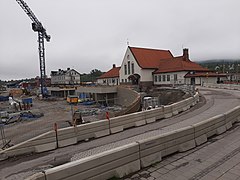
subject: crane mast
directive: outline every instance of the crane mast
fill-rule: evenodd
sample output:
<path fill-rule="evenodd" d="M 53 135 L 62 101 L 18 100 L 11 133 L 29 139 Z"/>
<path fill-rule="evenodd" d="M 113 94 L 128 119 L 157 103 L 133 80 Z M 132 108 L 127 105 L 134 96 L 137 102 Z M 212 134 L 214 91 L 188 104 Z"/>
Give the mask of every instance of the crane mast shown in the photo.
<path fill-rule="evenodd" d="M 49 36 L 46 32 L 46 30 L 26 3 L 22 0 L 16 0 L 17 2 L 32 21 L 32 28 L 34 32 L 38 32 L 38 36 L 39 52 L 40 73 L 40 77 L 41 93 L 44 98 L 46 96 L 46 92 L 44 91 L 44 87 L 46 87 L 46 77 L 45 58 L 45 51 L 44 44 L 44 40 L 45 38 L 48 43 L 50 40 L 50 34 Z"/>

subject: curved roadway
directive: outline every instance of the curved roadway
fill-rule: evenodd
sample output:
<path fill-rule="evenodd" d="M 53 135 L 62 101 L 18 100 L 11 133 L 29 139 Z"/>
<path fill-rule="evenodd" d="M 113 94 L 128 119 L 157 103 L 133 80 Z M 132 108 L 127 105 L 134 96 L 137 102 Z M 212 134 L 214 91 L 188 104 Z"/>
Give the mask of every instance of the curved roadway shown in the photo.
<path fill-rule="evenodd" d="M 205 98 L 205 100 L 200 101 L 200 103 L 186 112 L 180 114 L 171 118 L 161 120 L 154 123 L 139 127 L 126 130 L 120 133 L 115 134 L 101 138 L 92 140 L 88 142 L 83 142 L 77 145 L 67 147 L 44 153 L 9 159 L 0 163 L 0 179 L 23 179 L 36 172 L 58 165 L 84 157 L 111 149 L 137 140 L 146 138 L 172 130 L 187 126 L 225 112 L 239 105 L 240 105 L 240 91 L 213 89 L 204 88 L 200 87 L 200 92 Z M 157 173 L 156 173 L 158 169 L 156 169 L 151 172 L 145 173 L 150 178 L 155 179 L 160 178 Z M 140 174 L 135 174 L 136 178 L 139 177 L 139 179 L 143 178 Z M 154 173 L 157 174 L 155 178 Z"/>

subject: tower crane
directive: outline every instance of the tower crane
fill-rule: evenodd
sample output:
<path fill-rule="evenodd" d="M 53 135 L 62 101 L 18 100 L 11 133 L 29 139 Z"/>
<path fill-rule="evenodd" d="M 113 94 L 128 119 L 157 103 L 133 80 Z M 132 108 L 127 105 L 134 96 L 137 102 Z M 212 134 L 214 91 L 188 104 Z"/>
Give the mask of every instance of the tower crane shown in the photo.
<path fill-rule="evenodd" d="M 46 78 L 45 59 L 45 51 L 44 44 L 44 40 L 45 38 L 47 42 L 49 42 L 51 37 L 47 34 L 46 30 L 43 26 L 42 24 L 37 18 L 27 4 L 22 0 L 16 0 L 17 2 L 32 21 L 32 29 L 33 31 L 38 33 L 39 54 L 40 70 L 40 77 L 41 93 L 44 98 L 46 95 L 46 91 L 45 93 L 44 89 L 46 86 Z"/>

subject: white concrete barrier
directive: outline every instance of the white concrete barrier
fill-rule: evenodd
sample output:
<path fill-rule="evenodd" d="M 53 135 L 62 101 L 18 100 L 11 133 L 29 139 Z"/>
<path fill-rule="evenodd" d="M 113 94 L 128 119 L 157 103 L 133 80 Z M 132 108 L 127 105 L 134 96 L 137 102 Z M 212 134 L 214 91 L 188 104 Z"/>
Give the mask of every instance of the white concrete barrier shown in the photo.
<path fill-rule="evenodd" d="M 229 111 L 225 113 L 224 112 L 225 118 L 226 129 L 230 129 L 231 128 L 233 123 L 239 120 L 240 120 L 240 106 L 238 106 Z"/>
<path fill-rule="evenodd" d="M 139 149 L 138 143 L 132 143 L 127 145 L 126 145 L 88 157 L 72 162 L 62 165 L 56 167 L 45 171 L 44 173 L 33 176 L 28 179 L 43 180 L 46 176 L 46 180 L 76 180 L 74 179 L 83 180 L 103 180 L 115 177 L 120 178 L 136 171 L 140 170 Z"/>
<path fill-rule="evenodd" d="M 132 127 L 142 126 L 146 124 L 151 123 L 163 118 L 168 118 L 190 108 L 192 106 L 193 102 L 197 102 L 200 98 L 197 92 L 193 99 L 192 97 L 174 104 L 160 107 L 150 110 L 139 112 L 134 113 L 122 116 L 111 118 L 109 122 L 109 120 L 103 120 L 85 124 L 78 125 L 77 127 L 71 127 L 60 129 L 58 130 L 57 137 L 54 131 L 50 131 L 41 135 L 19 144 L 5 150 L 1 152 L 5 156 L 7 155 L 9 157 L 18 155 L 32 153 L 37 152 L 42 152 L 52 150 L 58 147 L 64 147 L 69 145 L 76 144 L 77 142 L 100 137 L 108 135 L 111 133 L 116 133 Z"/>
<path fill-rule="evenodd" d="M 116 133 L 124 130 L 125 129 L 133 127 L 141 126 L 146 124 L 144 113 L 145 112 L 137 112 L 135 113 L 134 113 L 117 117 L 111 118 L 110 121 L 110 129 L 111 133 Z"/>
<path fill-rule="evenodd" d="M 240 90 L 240 84 L 220 84 L 208 83 L 204 83 L 205 88 L 206 87 L 213 88 L 225 89 L 236 90 Z"/>
<path fill-rule="evenodd" d="M 140 153 L 141 161 L 141 165 L 142 167 L 146 167 L 159 161 L 161 161 L 162 157 L 169 155 L 176 152 L 181 152 L 186 151 L 195 147 L 194 132 L 194 128 L 190 126 L 183 128 L 173 131 L 166 133 L 153 137 L 139 141 L 138 140 Z"/>
<path fill-rule="evenodd" d="M 162 160 L 163 157 L 173 153 L 186 151 L 193 148 L 197 145 L 200 145 L 207 141 L 209 137 L 225 132 L 228 126 L 227 124 L 236 122 L 240 117 L 240 106 L 239 106 L 223 114 L 221 114 L 190 126 L 185 127 L 149 138 L 120 147 L 98 154 L 69 163 L 47 170 L 43 173 L 38 173 L 27 180 L 46 180 L 51 179 L 57 180 L 64 179 L 68 180 L 81 179 L 108 179 L 114 177 L 120 178 L 128 174 L 132 173 Z"/>
<path fill-rule="evenodd" d="M 52 150 L 56 148 L 56 138 L 55 133 L 54 131 L 50 131 L 48 132 L 43 134 L 28 140 L 11 147 L 1 152 L 9 157 L 25 154 L 28 154 L 36 152 L 42 152 Z"/>
<path fill-rule="evenodd" d="M 58 132 L 58 143 L 59 147 L 64 147 L 69 145 L 76 144 L 78 142 L 77 139 L 77 135 L 76 128 L 72 127 L 66 127 L 68 128 L 59 129 Z"/>
<path fill-rule="evenodd" d="M 164 119 L 165 118 L 169 118 L 173 116 L 172 106 L 170 105 L 165 105 L 167 106 L 163 106 Z"/>
<path fill-rule="evenodd" d="M 183 101 L 177 102 L 171 105 L 172 107 L 172 111 L 173 115 L 176 115 L 186 110 L 187 110 L 186 105 L 187 107 L 186 102 L 184 99 Z"/>
<path fill-rule="evenodd" d="M 102 120 L 100 121 L 93 122 L 91 123 L 78 125 L 75 129 L 76 134 L 77 142 L 90 139 L 92 138 L 96 138 L 108 135 L 110 134 L 109 127 L 109 121 L 107 120 Z"/>
<path fill-rule="evenodd" d="M 147 124 L 152 123 L 156 121 L 164 118 L 164 114 L 163 107 L 164 106 L 160 107 L 157 108 L 144 111 L 143 112 L 143 113 L 145 117 L 146 122 Z"/>

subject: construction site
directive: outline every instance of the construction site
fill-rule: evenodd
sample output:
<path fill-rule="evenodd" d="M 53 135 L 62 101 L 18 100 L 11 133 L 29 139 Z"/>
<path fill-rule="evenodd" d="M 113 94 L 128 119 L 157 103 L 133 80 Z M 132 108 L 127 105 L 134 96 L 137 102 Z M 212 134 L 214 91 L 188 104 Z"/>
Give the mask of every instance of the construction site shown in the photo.
<path fill-rule="evenodd" d="M 82 142 L 87 142 L 92 139 L 101 137 L 116 133 L 124 130 L 154 122 L 158 119 L 167 118 L 187 110 L 199 101 L 199 95 L 195 90 L 195 86 L 186 86 L 182 84 L 176 87 L 175 84 L 164 87 L 160 86 L 154 86 L 153 82 L 149 81 L 141 83 L 139 74 L 134 73 L 134 63 L 131 64 L 132 75 L 130 75 L 130 60 L 128 64 L 128 78 L 124 80 L 119 85 L 120 80 L 112 78 L 102 80 L 103 84 L 92 82 L 84 84 L 80 80 L 81 76 L 76 70 L 69 68 L 65 70 L 51 71 L 51 79 L 47 80 L 46 69 L 45 50 L 44 41 L 50 42 L 51 37 L 47 32 L 45 28 L 26 3 L 22 0 L 15 0 L 32 22 L 32 30 L 38 34 L 38 48 L 40 76 L 35 83 L 24 82 L 13 84 L 8 84 L 0 87 L 0 161 L 6 161 L 5 168 L 11 165 L 11 158 L 25 158 L 31 154 L 43 152 L 64 147 Z M 161 111 L 161 117 L 155 117 L 147 118 L 148 110 L 153 111 Z M 73 134 L 67 134 L 62 135 L 65 139 L 61 141 L 61 132 L 69 131 L 75 130 Z M 181 102 L 179 105 L 174 112 L 173 103 Z M 165 81 L 170 81 L 170 75 L 164 76 Z M 107 82 L 117 83 L 116 86 L 107 84 L 102 85 Z M 32 147 L 32 141 L 34 143 L 37 138 L 37 147 Z M 88 130 L 92 132 L 84 134 Z M 77 134 L 77 138 L 71 138 Z M 34 174 L 32 172 L 24 176 Z M 117 68 L 114 63 L 113 69 Z M 153 78 L 152 72 L 149 77 Z M 119 77 L 119 67 L 118 69 L 118 79 Z M 64 164 L 62 162 L 55 165 Z M 6 156 L 5 152 L 10 153 Z M 14 177 L 14 171 L 11 175 Z M 12 148 L 14 152 L 11 152 Z"/>

